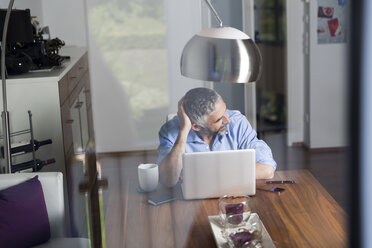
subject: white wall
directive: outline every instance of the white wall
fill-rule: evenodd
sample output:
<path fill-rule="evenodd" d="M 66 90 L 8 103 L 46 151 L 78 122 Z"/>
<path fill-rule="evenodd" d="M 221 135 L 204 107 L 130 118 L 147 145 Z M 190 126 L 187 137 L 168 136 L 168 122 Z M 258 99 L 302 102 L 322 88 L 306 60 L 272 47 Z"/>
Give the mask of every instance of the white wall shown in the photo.
<path fill-rule="evenodd" d="M 32 16 L 37 16 L 37 20 L 41 23 L 43 23 L 42 3 L 42 0 L 15 0 L 13 5 L 13 9 L 30 9 L 30 12 Z M 0 0 L 0 8 L 3 9 L 7 9 L 9 4 L 9 0 Z"/>
<path fill-rule="evenodd" d="M 306 14 L 305 7 L 306 1 L 298 0 L 287 0 L 286 10 L 287 20 L 287 66 L 288 70 L 287 74 L 288 80 L 288 146 L 295 142 L 303 142 L 310 148 L 342 147 L 347 145 L 347 134 L 346 130 L 347 116 L 346 96 L 347 92 L 347 43 L 325 44 L 317 44 L 317 0 L 309 0 L 309 33 L 307 38 L 305 31 L 305 19 Z M 306 62 L 305 51 L 308 45 L 308 54 L 309 62 Z"/>
<path fill-rule="evenodd" d="M 85 0 L 66 0 L 62 1 L 56 0 L 15 0 L 14 2 L 13 9 L 24 9 L 29 8 L 32 16 L 36 16 L 41 26 L 49 26 L 51 37 L 52 39 L 57 37 L 66 42 L 67 45 L 87 46 L 86 35 L 85 6 L 84 8 Z M 0 8 L 4 9 L 8 9 L 9 0 L 0 0 Z"/>
<path fill-rule="evenodd" d="M 51 37 L 52 39 L 57 37 L 66 43 L 66 45 L 87 46 L 86 29 L 85 4 L 85 0 L 41 0 L 42 2 L 43 23 L 45 26 L 49 26 Z M 35 2 L 32 0 L 28 0 L 28 2 Z"/>
<path fill-rule="evenodd" d="M 309 93 L 310 141 L 307 145 L 311 148 L 340 147 L 347 145 L 347 129 L 346 131 L 347 115 L 346 97 L 347 91 L 347 43 L 325 44 L 317 44 L 317 18 L 318 6 L 316 0 L 310 1 L 310 69 Z"/>
<path fill-rule="evenodd" d="M 180 72 L 180 60 L 183 48 L 190 39 L 197 33 L 202 30 L 202 16 L 201 18 L 202 8 L 201 4 L 206 4 L 202 1 L 198 0 L 190 0 L 186 1 L 180 0 L 165 0 L 166 29 L 167 35 L 168 63 L 169 106 L 169 113 L 176 113 L 178 102 L 183 95 L 190 89 L 197 87 L 203 87 L 204 83 L 201 81 L 183 77 Z"/>
<path fill-rule="evenodd" d="M 292 145 L 292 143 L 300 142 L 304 142 L 304 66 L 304 26 L 303 22 L 304 12 L 304 2 L 301 0 L 286 0 L 286 19 L 287 41 L 287 82 L 288 96 L 287 100 L 288 112 L 288 140 L 287 138 L 288 145 Z"/>
<path fill-rule="evenodd" d="M 256 115 L 257 117 L 256 94 L 256 82 L 251 83 L 244 85 L 244 103 L 245 115 L 254 129 L 257 129 L 257 120 Z M 254 25 L 255 27 L 254 18 L 254 0 L 243 0 L 242 5 L 243 11 L 242 9 L 243 30 L 250 38 L 254 40 Z"/>

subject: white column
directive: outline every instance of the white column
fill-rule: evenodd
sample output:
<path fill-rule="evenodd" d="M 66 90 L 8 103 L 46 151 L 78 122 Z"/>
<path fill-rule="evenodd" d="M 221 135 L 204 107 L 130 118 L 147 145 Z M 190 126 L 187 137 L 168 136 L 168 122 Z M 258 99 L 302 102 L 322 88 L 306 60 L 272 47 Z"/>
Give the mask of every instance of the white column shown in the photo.
<path fill-rule="evenodd" d="M 288 127 L 288 137 L 287 141 L 289 146 L 296 142 L 304 142 L 304 93 L 304 88 L 305 80 L 304 75 L 304 70 L 309 70 L 309 68 L 304 68 L 304 44 L 305 40 L 304 19 L 304 2 L 301 0 L 286 0 L 286 20 L 287 42 L 287 89 Z"/>
<path fill-rule="evenodd" d="M 247 118 L 254 129 L 257 129 L 256 110 L 256 82 L 252 83 L 247 83 L 244 88 L 245 90 L 244 98 L 245 112 Z M 248 36 L 254 40 L 254 4 L 254 0 L 242 0 L 243 22 L 243 30 Z"/>

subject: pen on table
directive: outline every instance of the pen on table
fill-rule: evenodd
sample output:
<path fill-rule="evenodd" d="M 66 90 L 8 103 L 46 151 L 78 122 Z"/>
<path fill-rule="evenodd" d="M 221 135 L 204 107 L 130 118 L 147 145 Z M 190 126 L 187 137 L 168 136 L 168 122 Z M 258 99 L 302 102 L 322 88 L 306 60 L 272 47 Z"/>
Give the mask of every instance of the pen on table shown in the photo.
<path fill-rule="evenodd" d="M 285 184 L 287 183 L 292 184 L 296 182 L 293 180 L 276 180 L 274 181 L 266 181 L 266 184 Z"/>

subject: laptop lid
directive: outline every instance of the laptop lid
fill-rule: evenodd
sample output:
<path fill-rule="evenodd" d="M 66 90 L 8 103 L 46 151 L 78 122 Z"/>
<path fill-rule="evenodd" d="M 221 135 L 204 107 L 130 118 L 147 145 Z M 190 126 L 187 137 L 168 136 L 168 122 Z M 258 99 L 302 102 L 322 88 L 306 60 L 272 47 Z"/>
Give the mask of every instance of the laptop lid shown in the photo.
<path fill-rule="evenodd" d="M 244 150 L 215 151 L 207 152 L 183 153 L 183 179 L 182 188 L 184 199 L 193 199 L 216 198 L 225 195 L 255 195 L 256 188 L 255 169 L 255 150 L 251 149 Z"/>

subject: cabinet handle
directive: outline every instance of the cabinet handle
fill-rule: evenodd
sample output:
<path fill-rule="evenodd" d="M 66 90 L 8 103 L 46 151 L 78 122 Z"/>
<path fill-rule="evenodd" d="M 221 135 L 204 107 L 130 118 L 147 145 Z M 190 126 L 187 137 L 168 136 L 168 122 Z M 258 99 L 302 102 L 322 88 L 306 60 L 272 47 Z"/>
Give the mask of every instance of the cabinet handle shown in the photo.
<path fill-rule="evenodd" d="M 75 76 L 71 77 L 68 78 L 73 80 L 78 78 Z"/>
<path fill-rule="evenodd" d="M 66 121 L 65 120 L 66 124 L 71 124 L 75 121 L 72 119 L 67 120 Z"/>
<path fill-rule="evenodd" d="M 84 93 L 90 93 L 90 90 L 86 89 L 88 90 L 84 90 Z"/>
<path fill-rule="evenodd" d="M 84 103 L 85 102 L 79 101 L 78 101 L 74 107 L 77 108 L 81 108 Z"/>
<path fill-rule="evenodd" d="M 80 69 L 78 70 L 82 70 L 86 68 L 82 66 L 78 68 Z"/>

